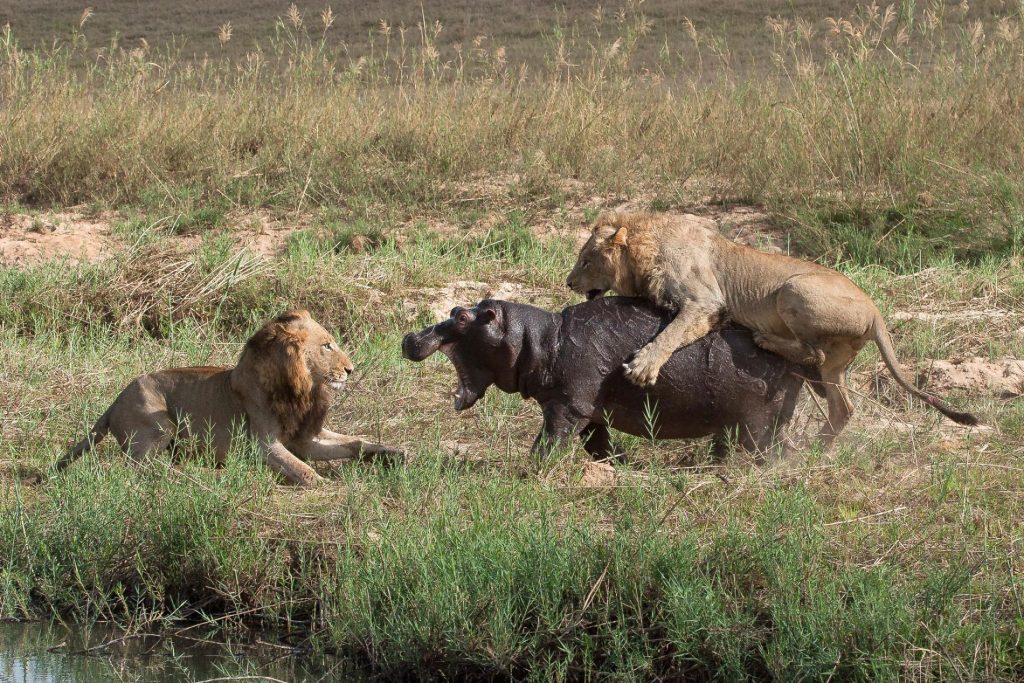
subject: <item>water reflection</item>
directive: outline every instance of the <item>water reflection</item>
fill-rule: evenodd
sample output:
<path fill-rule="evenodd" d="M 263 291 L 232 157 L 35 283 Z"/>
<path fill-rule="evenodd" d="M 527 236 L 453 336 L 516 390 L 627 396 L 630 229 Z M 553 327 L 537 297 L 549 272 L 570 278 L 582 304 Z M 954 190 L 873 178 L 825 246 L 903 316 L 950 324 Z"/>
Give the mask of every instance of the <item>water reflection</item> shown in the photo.
<path fill-rule="evenodd" d="M 130 636 L 106 627 L 75 628 L 49 623 L 0 623 L 0 683 L 100 683 L 129 681 L 150 683 L 201 681 L 217 678 L 262 677 L 266 680 L 295 681 L 317 681 L 350 680 L 353 673 L 338 659 L 299 653 L 295 649 L 269 638 L 249 637 L 243 640 L 212 642 L 207 635 L 194 628 L 181 636 L 160 638 Z"/>

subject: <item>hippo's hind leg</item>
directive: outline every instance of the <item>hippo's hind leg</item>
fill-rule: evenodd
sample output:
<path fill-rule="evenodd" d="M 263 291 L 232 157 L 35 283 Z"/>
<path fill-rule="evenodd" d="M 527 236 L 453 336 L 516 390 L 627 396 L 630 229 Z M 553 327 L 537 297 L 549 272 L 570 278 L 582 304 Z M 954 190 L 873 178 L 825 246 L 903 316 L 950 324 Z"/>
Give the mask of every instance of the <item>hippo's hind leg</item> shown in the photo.
<path fill-rule="evenodd" d="M 802 375 L 792 372 L 790 367 L 779 366 L 774 374 L 766 375 L 767 391 L 763 394 L 751 396 L 739 418 L 739 422 L 725 429 L 713 438 L 713 453 L 717 459 L 728 454 L 732 446 L 737 446 L 759 458 L 784 451 L 783 429 L 792 421 L 804 382 Z M 816 377 L 818 369 L 812 368 L 810 374 Z"/>

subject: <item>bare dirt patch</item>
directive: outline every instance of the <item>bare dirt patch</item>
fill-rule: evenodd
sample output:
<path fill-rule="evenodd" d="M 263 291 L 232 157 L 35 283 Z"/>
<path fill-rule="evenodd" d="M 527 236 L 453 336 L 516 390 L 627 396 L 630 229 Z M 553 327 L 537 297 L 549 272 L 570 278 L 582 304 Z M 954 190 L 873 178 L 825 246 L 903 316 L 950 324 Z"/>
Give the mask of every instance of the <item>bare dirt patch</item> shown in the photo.
<path fill-rule="evenodd" d="M 610 464 L 602 462 L 594 462 L 588 461 L 583 463 L 582 471 L 582 475 L 578 486 L 586 488 L 598 488 L 615 486 L 618 481 L 617 473 L 614 467 Z"/>
<path fill-rule="evenodd" d="M 901 311 L 894 312 L 890 318 L 894 321 L 906 321 L 910 320 L 924 322 L 970 321 L 974 320 L 987 321 L 1001 321 L 1013 317 L 1013 313 L 1009 311 L 1000 309 L 966 309 L 957 311 L 942 310 L 930 311 L 921 310 Z"/>
<path fill-rule="evenodd" d="M 111 236 L 110 227 L 114 214 L 106 213 L 88 217 L 74 213 L 48 213 L 36 215 L 14 214 L 0 215 L 0 266 L 28 267 L 52 260 L 66 260 L 72 263 L 95 262 L 107 257 L 115 245 L 116 239 Z"/>
<path fill-rule="evenodd" d="M 31 214 L 12 213 L 0 215 L 0 265 L 21 268 L 29 268 L 45 262 L 66 260 L 73 264 L 97 262 L 126 247 L 125 240 L 118 237 L 111 226 L 120 218 L 115 212 L 104 212 L 88 216 L 73 212 Z M 280 217 L 268 210 L 234 212 L 228 215 L 225 227 L 215 231 L 229 233 L 237 245 L 265 259 L 273 259 L 283 254 L 292 233 L 309 228 L 313 221 L 313 214 L 302 214 Z M 193 233 L 174 236 L 175 242 L 186 249 L 196 247 L 201 241 L 203 235 Z"/>
<path fill-rule="evenodd" d="M 309 214 L 292 215 L 282 218 L 266 210 L 231 212 L 227 217 L 227 224 L 238 245 L 269 259 L 282 255 L 286 249 L 289 237 L 294 233 L 309 228 L 313 221 L 313 216 Z"/>
<path fill-rule="evenodd" d="M 414 321 L 425 311 L 430 313 L 432 318 L 442 320 L 448 318 L 451 309 L 457 306 L 471 306 L 483 299 L 491 298 L 520 303 L 526 303 L 544 306 L 550 303 L 550 291 L 529 287 L 519 283 L 509 282 L 488 283 L 476 281 L 454 281 L 440 288 L 425 288 L 410 290 L 402 304 L 408 321 Z"/>
<path fill-rule="evenodd" d="M 972 357 L 956 361 L 934 360 L 918 372 L 918 383 L 932 391 L 942 394 L 957 391 L 994 396 L 998 398 L 1012 398 L 1024 395 L 1024 360 L 1008 358 L 993 361 L 979 357 Z"/>

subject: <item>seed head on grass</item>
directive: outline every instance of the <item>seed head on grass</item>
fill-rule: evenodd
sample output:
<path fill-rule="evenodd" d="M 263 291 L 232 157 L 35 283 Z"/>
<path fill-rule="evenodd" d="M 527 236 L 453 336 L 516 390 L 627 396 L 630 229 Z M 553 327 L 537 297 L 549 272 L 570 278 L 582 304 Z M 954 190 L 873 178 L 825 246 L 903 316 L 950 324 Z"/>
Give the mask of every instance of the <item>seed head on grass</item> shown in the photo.
<path fill-rule="evenodd" d="M 322 9 L 321 16 L 321 20 L 325 31 L 331 28 L 335 21 L 335 16 L 330 6 L 326 6 L 323 11 Z"/>
<path fill-rule="evenodd" d="M 303 17 L 301 12 L 297 6 L 293 3 L 289 5 L 286 15 L 287 18 L 294 28 L 301 28 L 303 24 Z"/>
<path fill-rule="evenodd" d="M 222 48 L 232 39 L 232 26 L 230 22 L 226 22 L 219 27 L 218 32 L 218 42 Z"/>

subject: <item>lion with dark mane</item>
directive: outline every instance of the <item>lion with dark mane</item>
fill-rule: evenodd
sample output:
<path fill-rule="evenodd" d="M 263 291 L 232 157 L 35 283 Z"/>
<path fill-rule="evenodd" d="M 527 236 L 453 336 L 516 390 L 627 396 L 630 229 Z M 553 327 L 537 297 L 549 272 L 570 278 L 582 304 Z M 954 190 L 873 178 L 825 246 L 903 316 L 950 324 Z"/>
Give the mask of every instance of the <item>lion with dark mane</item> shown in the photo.
<path fill-rule="evenodd" d="M 234 434 L 246 432 L 258 441 L 265 461 L 269 468 L 297 485 L 312 486 L 321 479 L 304 461 L 352 459 L 364 454 L 402 457 L 401 452 L 324 429 L 324 422 L 335 394 L 343 388 L 354 366 L 330 334 L 303 309 L 283 313 L 263 327 L 247 341 L 236 367 L 196 367 L 168 369 L 140 376 L 129 384 L 94 425 L 89 434 L 59 461 L 56 468 L 61 471 L 111 432 L 125 452 L 136 459 L 167 448 L 175 439 L 197 436 L 207 439 L 220 462 L 225 458 Z"/>

